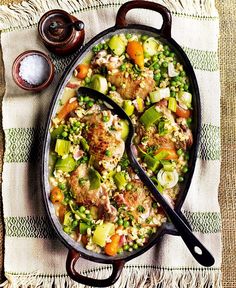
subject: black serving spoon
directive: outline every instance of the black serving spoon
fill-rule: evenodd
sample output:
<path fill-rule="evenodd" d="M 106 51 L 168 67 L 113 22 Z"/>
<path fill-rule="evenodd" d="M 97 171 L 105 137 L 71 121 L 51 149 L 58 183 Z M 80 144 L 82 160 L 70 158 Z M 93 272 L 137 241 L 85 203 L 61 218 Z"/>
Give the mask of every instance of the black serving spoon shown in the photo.
<path fill-rule="evenodd" d="M 191 253 L 198 262 L 202 265 L 208 267 L 213 265 L 215 261 L 213 257 L 200 241 L 196 238 L 192 232 L 175 211 L 171 207 L 148 176 L 147 175 L 138 162 L 132 151 L 131 147 L 133 140 L 134 132 L 134 128 L 130 118 L 128 116 L 123 109 L 110 98 L 99 92 L 89 88 L 82 87 L 78 89 L 78 95 L 84 96 L 88 96 L 97 100 L 102 100 L 104 105 L 111 110 L 122 119 L 124 119 L 128 122 L 129 128 L 129 132 L 127 138 L 125 142 L 125 149 L 130 162 L 131 166 L 140 179 L 151 192 L 152 194 L 161 206 L 167 215 L 178 231 L 183 240 Z"/>

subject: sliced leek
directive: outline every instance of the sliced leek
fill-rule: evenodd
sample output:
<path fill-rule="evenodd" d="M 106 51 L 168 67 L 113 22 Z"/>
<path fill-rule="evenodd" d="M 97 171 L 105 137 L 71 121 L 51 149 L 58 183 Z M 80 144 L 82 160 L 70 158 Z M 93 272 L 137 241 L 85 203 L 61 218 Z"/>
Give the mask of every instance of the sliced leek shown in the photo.
<path fill-rule="evenodd" d="M 100 188 L 101 184 L 101 177 L 98 171 L 93 168 L 90 168 L 88 172 L 88 173 L 90 184 L 89 190 L 92 190 Z"/>
<path fill-rule="evenodd" d="M 158 49 L 160 44 L 159 43 L 155 38 L 151 37 L 149 37 L 143 44 L 143 48 L 145 53 L 150 56 L 152 56 L 158 53 Z"/>
<path fill-rule="evenodd" d="M 120 56 L 125 52 L 126 45 L 125 44 L 121 37 L 117 35 L 115 35 L 109 40 L 108 45 L 111 50 L 112 50 L 115 55 Z"/>
<path fill-rule="evenodd" d="M 179 176 L 176 170 L 170 171 L 166 171 L 163 169 L 162 169 L 158 172 L 157 177 L 159 184 L 165 188 L 173 188 L 178 182 Z"/>
<path fill-rule="evenodd" d="M 134 105 L 133 105 L 131 100 L 124 100 L 123 104 L 123 108 L 127 115 L 130 116 L 134 113 Z"/>
<path fill-rule="evenodd" d="M 150 127 L 150 126 L 154 124 L 161 118 L 162 114 L 161 112 L 157 111 L 155 105 L 146 110 L 140 118 L 141 123 L 145 126 L 146 129 Z"/>
<path fill-rule="evenodd" d="M 176 98 L 180 105 L 182 106 L 186 106 L 185 110 L 186 109 L 191 108 L 192 96 L 192 94 L 188 92 L 184 91 L 180 91 L 177 95 Z"/>

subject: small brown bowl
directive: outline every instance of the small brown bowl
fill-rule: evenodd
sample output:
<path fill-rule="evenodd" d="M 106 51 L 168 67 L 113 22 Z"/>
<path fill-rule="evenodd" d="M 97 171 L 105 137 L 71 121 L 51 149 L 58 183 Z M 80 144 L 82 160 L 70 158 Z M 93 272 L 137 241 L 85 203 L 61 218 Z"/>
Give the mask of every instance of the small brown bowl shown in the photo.
<path fill-rule="evenodd" d="M 48 56 L 42 52 L 41 51 L 33 50 L 28 50 L 19 55 L 15 60 L 12 67 L 12 75 L 15 82 L 19 87 L 23 89 L 28 91 L 37 92 L 41 91 L 50 85 L 54 77 L 54 66 L 52 62 Z M 27 57 L 32 55 L 37 55 L 43 57 L 46 61 L 48 65 L 47 74 L 48 74 L 45 80 L 41 83 L 37 85 L 31 84 L 29 83 L 20 76 L 20 68 L 22 60 Z"/>

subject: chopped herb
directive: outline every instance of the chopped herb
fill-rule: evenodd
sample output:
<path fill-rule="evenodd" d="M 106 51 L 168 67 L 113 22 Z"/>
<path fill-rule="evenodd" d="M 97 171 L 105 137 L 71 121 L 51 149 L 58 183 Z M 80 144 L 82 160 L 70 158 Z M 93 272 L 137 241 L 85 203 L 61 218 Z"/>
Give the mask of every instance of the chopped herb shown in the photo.
<path fill-rule="evenodd" d="M 144 136 L 143 138 L 142 136 L 141 143 L 146 143 L 148 140 L 148 136 Z"/>
<path fill-rule="evenodd" d="M 105 155 L 109 157 L 112 155 L 111 151 L 107 149 L 105 152 Z"/>
<path fill-rule="evenodd" d="M 124 154 L 119 163 L 119 165 L 120 165 L 122 170 L 124 170 L 128 167 L 130 163 L 128 158 L 126 154 Z"/>
<path fill-rule="evenodd" d="M 158 146 L 154 145 L 155 146 L 151 146 L 147 148 L 147 154 L 152 155 L 154 155 L 154 153 L 158 148 Z"/>
<path fill-rule="evenodd" d="M 109 120 L 109 116 L 103 116 L 103 122 L 108 122 Z"/>
<path fill-rule="evenodd" d="M 149 217 L 148 217 L 145 222 L 148 224 L 150 224 L 151 220 L 153 220 Z"/>
<path fill-rule="evenodd" d="M 137 208 L 137 211 L 141 213 L 144 213 L 145 212 L 145 208 L 141 205 L 140 204 Z"/>
<path fill-rule="evenodd" d="M 82 178 L 79 179 L 79 184 L 80 186 L 84 186 L 86 181 L 87 181 L 87 179 L 82 177 Z"/>

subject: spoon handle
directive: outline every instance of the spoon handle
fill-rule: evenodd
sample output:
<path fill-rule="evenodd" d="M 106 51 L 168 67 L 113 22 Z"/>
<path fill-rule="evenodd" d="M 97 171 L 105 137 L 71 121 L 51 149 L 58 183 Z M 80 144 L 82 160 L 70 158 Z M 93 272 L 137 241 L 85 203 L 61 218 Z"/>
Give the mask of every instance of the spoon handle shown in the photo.
<path fill-rule="evenodd" d="M 196 260 L 202 265 L 208 267 L 213 265 L 215 261 L 213 257 L 209 251 L 205 247 L 196 237 L 183 221 L 180 217 L 171 207 L 165 199 L 161 194 L 153 183 L 140 166 L 133 154 L 131 149 L 126 149 L 128 156 L 131 161 L 131 165 L 142 181 L 149 189 L 166 213 L 178 231 L 183 240 L 191 253 Z"/>

